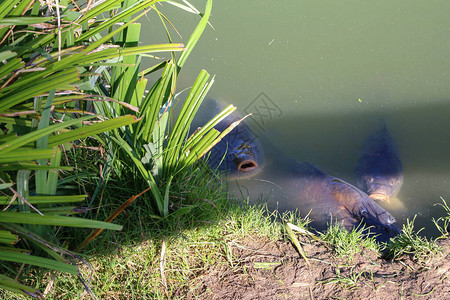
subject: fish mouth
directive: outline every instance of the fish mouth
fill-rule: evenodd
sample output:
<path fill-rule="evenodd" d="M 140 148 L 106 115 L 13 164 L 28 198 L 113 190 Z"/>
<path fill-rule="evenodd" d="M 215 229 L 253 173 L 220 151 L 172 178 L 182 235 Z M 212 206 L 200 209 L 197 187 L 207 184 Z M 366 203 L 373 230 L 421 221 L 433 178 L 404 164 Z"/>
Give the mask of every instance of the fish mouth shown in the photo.
<path fill-rule="evenodd" d="M 369 197 L 375 200 L 387 202 L 389 203 L 390 197 L 382 193 L 373 193 L 369 195 Z"/>
<path fill-rule="evenodd" d="M 247 159 L 249 160 L 245 160 L 239 163 L 237 167 L 238 171 L 238 172 L 249 173 L 254 171 L 258 169 L 258 165 L 256 161 L 255 160 Z"/>

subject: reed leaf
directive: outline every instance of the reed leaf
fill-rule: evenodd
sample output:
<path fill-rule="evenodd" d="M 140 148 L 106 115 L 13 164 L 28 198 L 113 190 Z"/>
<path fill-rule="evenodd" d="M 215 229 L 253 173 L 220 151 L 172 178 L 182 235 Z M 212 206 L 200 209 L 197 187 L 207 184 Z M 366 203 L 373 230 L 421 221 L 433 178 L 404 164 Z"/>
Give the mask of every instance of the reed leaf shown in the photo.
<path fill-rule="evenodd" d="M 49 147 L 62 144 L 68 142 L 97 134 L 103 132 L 111 130 L 119 127 L 124 126 L 135 123 L 139 120 L 135 116 L 129 115 L 125 115 L 120 117 L 119 117 L 108 120 L 95 124 L 83 127 L 82 127 L 49 137 L 48 144 Z"/>
<path fill-rule="evenodd" d="M 48 195 L 46 196 L 29 196 L 28 198 L 28 202 L 32 204 L 58 203 L 68 203 L 79 202 L 84 201 L 87 196 L 88 195 Z M 3 196 L 1 197 L 0 198 L 0 205 L 6 205 L 11 202 L 11 197 L 7 196 Z"/>
<path fill-rule="evenodd" d="M 2 223 L 34 224 L 39 225 L 71 226 L 74 227 L 97 228 L 101 228 L 113 230 L 121 230 L 122 226 L 105 222 L 74 217 L 69 217 L 53 215 L 41 215 L 34 213 L 30 213 L 8 212 L 0 211 L 0 218 Z"/>
<path fill-rule="evenodd" d="M 17 236 L 12 234 L 10 231 L 2 230 L 0 230 L 0 243 L 7 244 L 11 244 L 11 245 L 15 244 L 19 240 Z"/>
<path fill-rule="evenodd" d="M 42 129 L 31 132 L 22 136 L 20 136 L 13 140 L 5 144 L 0 145 L 0 154 L 2 155 L 17 149 L 20 147 L 32 142 L 33 142 L 42 137 L 52 133 L 63 129 L 73 125 L 82 123 L 82 122 L 93 118 L 97 116 L 87 116 L 68 121 L 63 123 L 57 124 L 52 125 Z"/>
<path fill-rule="evenodd" d="M 48 148 L 46 149 L 36 149 L 22 150 L 18 150 L 11 152 L 6 153 L 2 153 L 2 156 L 0 156 L 0 162 L 1 164 L 14 162 L 18 162 L 32 160 L 45 159 L 49 159 L 55 155 L 55 149 Z"/>
<path fill-rule="evenodd" d="M 33 256 L 21 253 L 5 251 L 0 251 L 0 260 L 14 262 L 19 263 L 23 263 L 37 266 L 62 272 L 70 273 L 76 275 L 78 271 L 77 267 L 73 265 L 68 264 L 64 262 L 61 262 L 41 257 Z"/>

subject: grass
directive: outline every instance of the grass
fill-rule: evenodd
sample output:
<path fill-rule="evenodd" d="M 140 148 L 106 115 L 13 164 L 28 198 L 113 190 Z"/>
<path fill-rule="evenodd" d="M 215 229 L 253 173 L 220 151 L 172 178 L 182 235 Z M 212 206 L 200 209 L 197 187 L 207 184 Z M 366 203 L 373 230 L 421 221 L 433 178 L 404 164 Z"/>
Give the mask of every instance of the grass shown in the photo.
<path fill-rule="evenodd" d="M 437 219 L 432 219 L 433 222 L 441 234 L 442 237 L 448 237 L 450 233 L 449 231 L 450 229 L 450 208 L 444 199 L 444 198 L 440 197 L 443 202 L 442 204 L 436 204 L 442 206 L 446 214 L 443 216 Z"/>
<path fill-rule="evenodd" d="M 442 252 L 442 249 L 437 245 L 436 240 L 429 240 L 425 237 L 419 235 L 423 228 L 417 231 L 414 230 L 414 226 L 415 216 L 412 220 L 407 219 L 407 223 L 403 225 L 402 234 L 394 238 L 391 243 L 387 245 L 385 257 L 394 260 L 406 255 L 411 255 L 414 260 L 423 266 L 427 266 L 430 261 L 438 254 Z"/>
<path fill-rule="evenodd" d="M 320 283 L 327 284 L 337 284 L 341 286 L 345 289 L 351 289 L 349 290 L 356 288 L 361 276 L 366 277 L 362 276 L 366 273 L 365 271 L 359 272 L 354 272 L 353 268 L 351 269 L 350 270 L 348 276 L 345 276 L 341 274 L 341 270 L 338 268 L 336 268 L 335 273 L 336 273 L 336 277 L 328 279 L 328 280 L 320 282 Z"/>
<path fill-rule="evenodd" d="M 359 227 L 354 229 L 350 232 L 344 229 L 339 224 L 335 224 L 327 228 L 326 232 L 320 234 L 322 240 L 330 246 L 335 252 L 339 257 L 345 258 L 351 263 L 355 254 L 360 254 L 369 249 L 377 252 L 380 250 L 379 246 L 376 242 L 374 237 L 367 237 L 367 229 L 363 227 Z"/>

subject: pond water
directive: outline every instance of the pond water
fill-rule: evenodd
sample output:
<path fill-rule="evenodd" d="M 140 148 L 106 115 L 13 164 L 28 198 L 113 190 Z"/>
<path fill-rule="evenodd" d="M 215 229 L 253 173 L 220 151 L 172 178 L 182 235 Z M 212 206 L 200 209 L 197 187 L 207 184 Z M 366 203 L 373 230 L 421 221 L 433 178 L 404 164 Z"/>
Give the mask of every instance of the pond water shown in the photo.
<path fill-rule="evenodd" d="M 182 70 L 178 90 L 191 86 L 202 67 L 216 76 L 215 83 L 208 96 L 237 106 L 242 113 L 254 113 L 248 124 L 267 148 L 274 144 L 281 151 L 267 151 L 277 158 L 285 156 L 312 163 L 325 172 L 355 184 L 354 168 L 362 150 L 364 140 L 385 121 L 398 146 L 405 174 L 403 186 L 397 198 L 384 207 L 395 216 L 400 224 L 417 214 L 416 228 L 426 227 L 423 233 L 432 236 L 438 234 L 430 218 L 443 215 L 443 208 L 434 204 L 441 203 L 441 197 L 450 202 L 450 20 L 450 0 L 423 1 L 413 0 L 387 1 L 336 1 L 288 0 L 282 1 L 214 1 L 210 22 L 214 28 L 208 27 Z M 182 39 L 173 33 L 174 40 L 186 43 L 199 18 L 166 3 L 160 7 L 180 32 Z M 168 40 L 161 33 L 161 25 L 155 14 L 149 14 L 141 40 L 146 43 L 159 43 Z M 252 183 L 250 178 L 240 182 L 241 187 L 259 190 L 260 179 L 271 180 L 269 166 Z M 205 1 L 191 0 L 192 4 L 203 12 Z M 269 165 L 273 157 L 266 158 Z M 279 203 L 279 209 L 283 210 L 283 203 Z"/>

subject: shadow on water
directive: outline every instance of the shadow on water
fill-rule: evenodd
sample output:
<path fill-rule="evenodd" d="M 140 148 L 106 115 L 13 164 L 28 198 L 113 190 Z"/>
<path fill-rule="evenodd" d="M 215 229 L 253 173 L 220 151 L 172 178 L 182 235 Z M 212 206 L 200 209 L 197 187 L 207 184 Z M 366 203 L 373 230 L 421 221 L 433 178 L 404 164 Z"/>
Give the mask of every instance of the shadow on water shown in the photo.
<path fill-rule="evenodd" d="M 285 115 L 279 119 L 266 120 L 265 127 L 257 126 L 258 117 L 247 121 L 263 145 L 266 162 L 262 173 L 250 179 L 238 180 L 237 183 L 242 190 L 248 190 L 253 200 L 262 194 L 277 198 L 281 191 L 279 187 L 285 185 L 284 180 L 289 180 L 289 176 L 285 177 L 278 175 L 284 173 L 289 174 L 289 165 L 277 163 L 277 161 L 292 158 L 298 161 L 307 161 L 315 165 L 324 172 L 347 181 L 352 184 L 356 184 L 354 169 L 363 149 L 364 140 L 372 133 L 378 130 L 385 121 L 398 147 L 404 170 L 404 183 L 397 198 L 392 199 L 391 203 L 379 203 L 395 217 L 400 225 L 405 223 L 407 218 L 412 219 L 417 213 L 415 230 L 425 227 L 421 234 L 429 236 L 437 236 L 438 232 L 431 220 L 444 215 L 442 207 L 437 203 L 442 203 L 441 198 L 450 200 L 450 136 L 448 130 L 450 126 L 450 105 L 444 101 L 435 102 L 430 104 L 417 104 L 393 110 L 381 110 L 374 112 L 363 112 L 359 111 L 337 114 L 300 114 L 296 116 Z M 283 198 L 281 201 L 271 200 L 280 211 L 301 208 L 301 203 L 294 204 Z M 423 103 L 424 101 L 411 101 L 411 103 Z M 232 188 L 236 191 L 237 187 Z"/>

